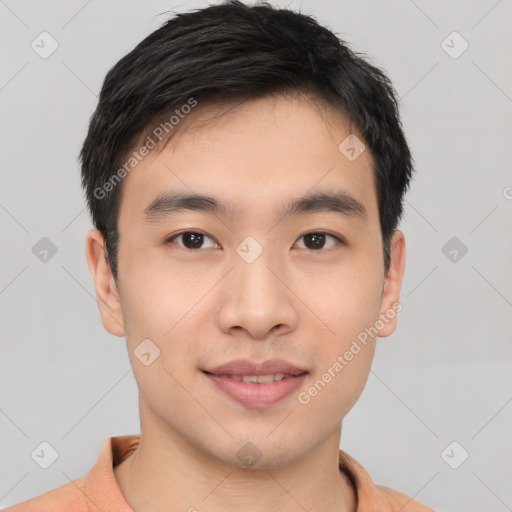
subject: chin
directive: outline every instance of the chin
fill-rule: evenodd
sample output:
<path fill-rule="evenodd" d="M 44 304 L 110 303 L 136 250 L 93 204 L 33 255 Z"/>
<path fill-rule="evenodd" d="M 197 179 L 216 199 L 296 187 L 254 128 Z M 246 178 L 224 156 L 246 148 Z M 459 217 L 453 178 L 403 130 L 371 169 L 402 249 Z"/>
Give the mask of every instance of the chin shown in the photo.
<path fill-rule="evenodd" d="M 295 457 L 299 455 L 296 450 L 296 446 L 293 446 L 293 441 L 290 446 L 286 446 L 290 441 L 290 437 L 285 435 L 280 437 L 274 435 L 272 440 L 268 439 L 268 434 L 271 429 L 260 435 L 235 436 L 226 441 L 228 445 L 220 446 L 217 443 L 214 449 L 209 453 L 217 459 L 228 465 L 237 467 L 241 469 L 269 469 L 284 466 L 292 462 Z"/>

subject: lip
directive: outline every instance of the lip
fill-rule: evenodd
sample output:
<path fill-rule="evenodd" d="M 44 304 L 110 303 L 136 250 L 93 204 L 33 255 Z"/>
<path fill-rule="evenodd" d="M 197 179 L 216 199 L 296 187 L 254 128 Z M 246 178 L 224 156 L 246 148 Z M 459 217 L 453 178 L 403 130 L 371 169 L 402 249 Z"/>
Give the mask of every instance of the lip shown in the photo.
<path fill-rule="evenodd" d="M 256 363 L 246 359 L 240 359 L 203 371 L 207 378 L 220 390 L 228 396 L 247 407 L 259 408 L 271 406 L 286 398 L 300 387 L 309 374 L 307 370 L 298 367 L 281 359 L 268 360 L 260 363 Z M 230 379 L 227 375 L 265 375 L 277 373 L 292 375 L 291 377 L 268 383 L 251 383 Z"/>
<path fill-rule="evenodd" d="M 277 403 L 296 391 L 302 384 L 309 374 L 305 373 L 281 380 L 268 383 L 248 383 L 241 381 L 237 381 L 228 377 L 223 377 L 204 372 L 207 378 L 219 389 L 233 399 L 245 406 L 255 408 L 267 407 Z"/>
<path fill-rule="evenodd" d="M 282 359 L 273 359 L 264 361 L 259 363 L 251 361 L 247 359 L 238 359 L 210 369 L 202 370 L 209 373 L 219 375 L 264 375 L 280 373 L 294 375 L 299 375 L 309 371 L 306 369 L 300 368 Z"/>

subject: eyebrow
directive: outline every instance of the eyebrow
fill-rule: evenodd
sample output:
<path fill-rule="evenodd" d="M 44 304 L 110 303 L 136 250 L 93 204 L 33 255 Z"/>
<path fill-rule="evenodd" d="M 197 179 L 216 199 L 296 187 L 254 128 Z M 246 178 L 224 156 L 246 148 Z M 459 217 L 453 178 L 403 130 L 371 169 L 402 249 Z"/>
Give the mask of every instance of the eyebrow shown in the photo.
<path fill-rule="evenodd" d="M 235 216 L 235 211 L 230 203 L 211 196 L 174 191 L 160 194 L 144 210 L 146 221 L 156 220 L 177 213 L 188 211 L 208 213 L 231 219 Z M 335 213 L 348 218 L 358 218 L 366 221 L 367 212 L 363 204 L 344 191 L 314 192 L 291 200 L 280 209 L 279 220 L 289 216 L 306 213 L 327 212 Z"/>

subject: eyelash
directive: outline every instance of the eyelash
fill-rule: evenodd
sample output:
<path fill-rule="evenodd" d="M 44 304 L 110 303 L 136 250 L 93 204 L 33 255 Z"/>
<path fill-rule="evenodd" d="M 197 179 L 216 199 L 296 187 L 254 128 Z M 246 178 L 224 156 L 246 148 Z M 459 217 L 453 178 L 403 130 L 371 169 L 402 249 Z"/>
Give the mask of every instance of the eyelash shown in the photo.
<path fill-rule="evenodd" d="M 298 238 L 299 239 L 303 238 L 308 235 L 326 235 L 336 240 L 337 245 L 346 245 L 344 240 L 338 236 L 327 232 L 319 231 L 312 231 L 305 233 Z M 173 235 L 165 240 L 165 243 L 173 243 L 175 239 L 176 239 L 187 233 L 202 235 L 205 237 L 210 238 L 213 242 L 213 238 L 200 231 L 187 230 Z M 334 247 L 331 247 L 327 249 L 322 248 L 317 250 L 313 249 L 304 249 L 313 252 L 325 252 L 329 250 L 334 249 Z M 204 249 L 201 248 L 197 249 L 189 249 L 185 247 L 179 246 L 181 248 L 187 251 L 193 252 L 197 252 Z"/>

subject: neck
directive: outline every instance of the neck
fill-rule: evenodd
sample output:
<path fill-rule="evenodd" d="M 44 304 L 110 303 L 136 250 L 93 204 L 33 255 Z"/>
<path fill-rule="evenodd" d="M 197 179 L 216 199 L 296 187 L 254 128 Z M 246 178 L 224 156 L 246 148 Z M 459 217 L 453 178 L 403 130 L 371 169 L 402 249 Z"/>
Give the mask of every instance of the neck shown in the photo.
<path fill-rule="evenodd" d="M 310 453 L 300 455 L 287 465 L 263 469 L 237 467 L 223 462 L 211 454 L 191 444 L 182 436 L 158 423 L 141 422 L 141 433 L 140 442 L 136 450 L 114 469 L 114 474 L 122 493 L 134 512 L 167 512 L 171 509 L 193 511 L 204 509 L 214 512 L 233 512 L 241 510 L 248 512 L 260 512 L 278 509 L 282 512 L 310 511 L 335 512 L 355 512 L 357 504 L 356 494 L 348 478 L 339 468 L 338 451 L 341 428 Z"/>

